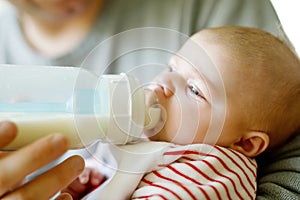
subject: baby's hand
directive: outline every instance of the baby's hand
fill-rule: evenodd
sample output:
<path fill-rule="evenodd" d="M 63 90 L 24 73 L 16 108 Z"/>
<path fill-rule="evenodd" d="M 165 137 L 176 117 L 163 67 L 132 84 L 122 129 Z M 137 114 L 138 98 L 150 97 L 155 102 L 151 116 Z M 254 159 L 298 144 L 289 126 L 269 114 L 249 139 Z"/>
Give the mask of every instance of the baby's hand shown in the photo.
<path fill-rule="evenodd" d="M 80 199 L 96 188 L 100 185 L 105 181 L 105 177 L 96 169 L 87 167 L 68 187 L 63 190 L 62 189 L 62 193 L 68 193 L 72 195 L 73 199 L 74 200 Z"/>

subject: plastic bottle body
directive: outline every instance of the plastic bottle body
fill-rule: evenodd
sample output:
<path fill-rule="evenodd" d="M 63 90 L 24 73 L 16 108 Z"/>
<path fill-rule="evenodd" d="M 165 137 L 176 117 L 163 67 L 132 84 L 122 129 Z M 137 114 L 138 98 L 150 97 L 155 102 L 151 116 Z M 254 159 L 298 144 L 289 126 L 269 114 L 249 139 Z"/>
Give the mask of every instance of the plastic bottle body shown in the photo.
<path fill-rule="evenodd" d="M 34 66 L 30 67 L 8 66 L 0 66 L 0 120 L 10 120 L 16 122 L 18 129 L 18 133 L 17 138 L 5 149 L 17 149 L 39 138 L 52 133 L 59 133 L 65 135 L 69 140 L 71 148 L 80 148 L 89 145 L 97 140 L 104 142 L 110 142 L 116 144 L 123 144 L 134 141 L 139 139 L 142 134 L 145 122 L 145 116 L 146 110 L 144 102 L 144 92 L 138 80 L 125 74 L 115 75 L 103 75 L 98 77 L 80 68 L 66 67 L 50 67 Z"/>

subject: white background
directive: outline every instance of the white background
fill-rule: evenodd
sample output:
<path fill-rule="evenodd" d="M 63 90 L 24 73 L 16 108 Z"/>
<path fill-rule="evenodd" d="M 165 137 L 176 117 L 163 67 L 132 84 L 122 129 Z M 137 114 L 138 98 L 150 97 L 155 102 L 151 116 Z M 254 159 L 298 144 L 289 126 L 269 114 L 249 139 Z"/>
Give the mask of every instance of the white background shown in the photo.
<path fill-rule="evenodd" d="M 297 50 L 299 56 L 300 54 L 300 1 L 298 0 L 270 0 L 273 4 L 285 31 L 288 36 L 296 49 Z"/>
<path fill-rule="evenodd" d="M 278 14 L 280 20 L 286 33 L 287 34 L 299 55 L 300 55 L 300 4 L 300 0 L 271 0 Z M 0 0 L 0 12 L 6 8 L 7 4 L 7 0 Z"/>

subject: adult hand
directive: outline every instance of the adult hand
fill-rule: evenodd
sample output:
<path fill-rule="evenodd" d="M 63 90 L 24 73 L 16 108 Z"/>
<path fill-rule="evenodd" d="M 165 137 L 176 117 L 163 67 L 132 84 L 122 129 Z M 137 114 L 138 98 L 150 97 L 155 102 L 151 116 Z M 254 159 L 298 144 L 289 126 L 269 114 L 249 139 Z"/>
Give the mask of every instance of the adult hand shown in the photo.
<path fill-rule="evenodd" d="M 68 150 L 68 143 L 65 137 L 57 134 L 54 134 L 41 139 L 19 150 L 12 152 L 0 152 L 0 198 L 11 199 L 48 199 L 61 189 L 70 184 L 84 169 L 84 162 L 82 158 L 78 156 L 74 156 L 67 159 L 63 162 L 45 173 L 38 176 L 29 182 L 24 184 L 20 184 L 26 176 L 58 158 L 60 156 Z M 0 148 L 2 148 L 14 139 L 17 134 L 17 128 L 12 122 L 0 122 Z"/>

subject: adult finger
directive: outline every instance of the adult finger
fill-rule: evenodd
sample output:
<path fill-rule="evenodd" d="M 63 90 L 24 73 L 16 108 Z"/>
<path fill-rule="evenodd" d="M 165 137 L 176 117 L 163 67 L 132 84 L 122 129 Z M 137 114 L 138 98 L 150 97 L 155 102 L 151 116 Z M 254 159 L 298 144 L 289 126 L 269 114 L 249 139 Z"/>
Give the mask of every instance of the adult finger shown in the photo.
<path fill-rule="evenodd" d="M 65 187 L 69 184 L 81 173 L 84 168 L 84 160 L 79 156 L 74 156 L 69 158 L 55 167 L 41 175 L 14 191 L 3 197 L 9 199 L 37 199 L 41 200 L 43 199 L 47 200 L 60 190 L 60 189 Z"/>
<path fill-rule="evenodd" d="M 0 160 L 0 196 L 2 195 L 19 183 L 29 174 L 33 172 L 47 164 L 53 161 L 63 154 L 68 148 L 68 144 L 66 138 L 60 135 L 56 134 L 48 136 L 37 141 L 32 144 L 12 153 L 12 154 L 5 157 Z"/>
<path fill-rule="evenodd" d="M 67 193 L 63 193 L 61 194 L 56 198 L 54 199 L 57 200 L 72 200 L 73 199 L 71 195 Z"/>
<path fill-rule="evenodd" d="M 0 149 L 8 144 L 16 137 L 17 133 L 17 128 L 15 124 L 11 122 L 6 121 L 0 122 Z"/>

